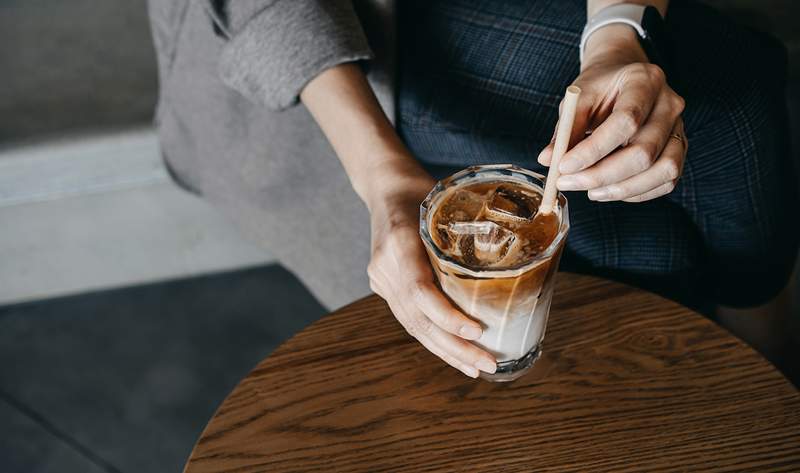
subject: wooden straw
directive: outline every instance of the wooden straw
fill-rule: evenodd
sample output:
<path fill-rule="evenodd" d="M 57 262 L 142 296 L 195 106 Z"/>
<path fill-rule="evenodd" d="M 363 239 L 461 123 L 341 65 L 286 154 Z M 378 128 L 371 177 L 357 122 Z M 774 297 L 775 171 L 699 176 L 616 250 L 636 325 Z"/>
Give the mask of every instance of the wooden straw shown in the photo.
<path fill-rule="evenodd" d="M 545 187 L 538 213 L 543 215 L 552 213 L 556 206 L 557 189 L 556 182 L 560 175 L 558 168 L 561 159 L 566 152 L 569 144 L 576 112 L 578 99 L 581 92 L 580 88 L 576 86 L 569 86 L 566 91 L 556 132 L 556 136 L 549 169 L 546 179 Z"/>

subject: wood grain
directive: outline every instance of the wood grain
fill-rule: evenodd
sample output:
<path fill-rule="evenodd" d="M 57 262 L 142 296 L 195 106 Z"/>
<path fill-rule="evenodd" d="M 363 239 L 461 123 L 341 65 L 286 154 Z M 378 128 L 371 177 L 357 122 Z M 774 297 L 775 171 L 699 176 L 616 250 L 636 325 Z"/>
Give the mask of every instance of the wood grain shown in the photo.
<path fill-rule="evenodd" d="M 800 395 L 771 365 L 740 341 L 691 310 L 638 289 L 590 277 L 560 273 L 542 356 L 530 373 L 511 384 L 495 384 L 467 378 L 434 357 L 405 333 L 382 300 L 374 296 L 358 301 L 318 321 L 280 347 L 253 370 L 227 398 L 207 426 L 186 465 L 185 472 L 416 472 L 461 471 L 475 472 L 622 471 L 800 471 Z"/>

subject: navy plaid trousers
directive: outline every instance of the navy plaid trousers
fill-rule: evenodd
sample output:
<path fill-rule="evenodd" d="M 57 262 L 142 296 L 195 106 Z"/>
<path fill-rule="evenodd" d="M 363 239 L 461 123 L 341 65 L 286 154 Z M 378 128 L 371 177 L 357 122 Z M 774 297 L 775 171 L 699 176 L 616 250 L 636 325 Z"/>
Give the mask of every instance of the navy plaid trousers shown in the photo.
<path fill-rule="evenodd" d="M 798 243 L 796 182 L 791 158 L 784 98 L 785 54 L 782 46 L 767 36 L 739 27 L 715 11 L 695 2 L 672 0 L 667 19 L 674 62 L 667 79 L 687 101 L 684 118 L 690 146 L 682 177 L 672 194 L 642 204 L 589 202 L 585 192 L 567 192 L 572 225 L 562 265 L 565 269 L 602 275 L 642 286 L 702 310 L 718 303 L 735 306 L 758 305 L 775 296 L 786 284 L 794 264 Z M 440 177 L 471 164 L 512 163 L 545 173 L 535 158 L 552 136 L 563 91 L 579 72 L 578 44 L 585 17 L 585 0 L 478 1 L 474 0 L 405 0 L 400 3 L 400 83 L 398 101 L 398 129 L 409 148 L 432 173 Z"/>

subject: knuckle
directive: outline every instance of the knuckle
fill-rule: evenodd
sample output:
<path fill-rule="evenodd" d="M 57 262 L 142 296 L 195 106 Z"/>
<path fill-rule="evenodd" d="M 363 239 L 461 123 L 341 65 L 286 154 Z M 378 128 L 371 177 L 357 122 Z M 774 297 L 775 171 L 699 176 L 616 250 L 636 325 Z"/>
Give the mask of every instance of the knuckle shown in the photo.
<path fill-rule="evenodd" d="M 380 245 L 384 247 L 384 251 L 388 248 L 396 248 L 402 244 L 403 239 L 407 237 L 407 231 L 410 226 L 409 222 L 402 220 L 399 218 L 390 218 L 386 225 L 386 235 Z"/>
<path fill-rule="evenodd" d="M 667 160 L 664 164 L 664 182 L 670 181 L 670 182 L 678 178 L 680 173 L 680 169 L 678 164 L 673 160 Z"/>
<path fill-rule="evenodd" d="M 383 259 L 385 255 L 386 251 L 386 242 L 381 242 L 383 243 L 376 244 L 372 250 L 372 253 L 370 265 L 373 266 L 373 270 L 375 270 L 374 266 L 378 264 L 377 262 Z M 368 269 L 369 271 L 369 266 Z"/>
<path fill-rule="evenodd" d="M 464 355 L 465 361 L 472 365 L 476 364 L 483 358 L 481 354 L 478 350 L 470 349 L 465 351 Z"/>
<path fill-rule="evenodd" d="M 673 109 L 680 115 L 685 109 L 686 103 L 684 98 L 677 94 L 673 93 L 671 96 L 671 100 Z"/>
<path fill-rule="evenodd" d="M 418 229 L 418 222 L 415 220 L 411 220 L 405 215 L 393 215 L 390 219 L 389 223 L 390 229 L 390 235 L 396 239 L 399 238 L 403 238 L 407 236 L 409 232 L 417 233 Z"/>
<path fill-rule="evenodd" d="M 411 320 L 407 329 L 408 332 L 415 338 L 425 335 L 429 333 L 432 325 L 432 322 L 427 318 L 423 316 L 419 316 Z"/>
<path fill-rule="evenodd" d="M 408 325 L 405 325 L 406 332 L 413 338 L 417 339 L 418 337 L 414 326 L 410 324 L 406 324 Z"/>
<path fill-rule="evenodd" d="M 419 330 L 418 325 L 415 319 L 406 319 L 401 321 L 401 323 L 406 330 L 408 334 L 414 338 L 418 338 L 419 334 Z"/>
<path fill-rule="evenodd" d="M 427 293 L 432 290 L 432 283 L 426 280 L 420 279 L 415 279 L 410 283 L 409 290 L 411 296 L 413 300 L 418 302 L 422 301 Z"/>
<path fill-rule="evenodd" d="M 602 179 L 598 176 L 594 174 L 587 174 L 580 178 L 579 182 L 583 188 L 589 189 L 593 189 L 602 186 Z"/>
<path fill-rule="evenodd" d="M 452 355 L 445 353 L 443 353 L 440 358 L 446 363 L 452 367 L 457 369 L 461 371 L 462 369 L 462 363 Z"/>
<path fill-rule="evenodd" d="M 379 276 L 379 272 L 377 268 L 377 264 L 375 260 L 374 259 L 368 264 L 367 269 L 367 273 L 370 280 L 377 280 Z"/>
<path fill-rule="evenodd" d="M 598 186 L 598 174 L 603 171 L 595 168 L 590 168 L 571 175 L 570 179 L 574 179 L 576 185 L 578 189 L 591 189 Z M 584 166 L 582 161 L 578 161 Z"/>
<path fill-rule="evenodd" d="M 607 192 L 608 198 L 612 200 L 617 200 L 621 197 L 626 194 L 626 187 L 619 185 L 612 186 L 607 186 Z"/>
<path fill-rule="evenodd" d="M 395 235 L 396 231 L 403 228 L 407 225 L 407 220 L 403 216 L 394 214 L 389 216 L 386 223 L 390 238 Z"/>
<path fill-rule="evenodd" d="M 655 144 L 651 143 L 636 143 L 634 150 L 634 159 L 639 172 L 643 171 L 649 168 L 656 159 L 657 148 Z"/>
<path fill-rule="evenodd" d="M 576 156 L 578 160 L 583 162 L 584 165 L 587 165 L 591 163 L 593 158 L 597 159 L 603 156 L 604 152 L 604 143 L 602 143 L 600 139 L 594 139 L 592 140 L 587 140 L 588 148 L 588 154 L 586 153 L 579 154 Z"/>
<path fill-rule="evenodd" d="M 575 158 L 580 165 L 580 169 L 584 169 L 593 161 L 593 157 L 598 160 L 603 154 L 603 150 L 600 148 L 600 144 L 595 140 L 586 140 L 587 149 L 582 150 L 583 152 L 576 154 Z"/>
<path fill-rule="evenodd" d="M 660 82 L 665 82 L 666 78 L 665 74 L 662 68 L 657 65 L 650 63 L 644 65 L 646 70 L 648 74 L 652 80 Z"/>
<path fill-rule="evenodd" d="M 631 108 L 620 111 L 619 119 L 620 123 L 620 132 L 627 137 L 631 136 L 637 132 L 639 128 L 640 120 L 642 114 L 640 110 L 635 108 Z"/>
<path fill-rule="evenodd" d="M 443 361 L 447 364 L 458 369 L 459 365 L 457 361 L 454 357 L 449 354 L 445 352 L 441 353 L 438 353 L 437 356 Z"/>
<path fill-rule="evenodd" d="M 633 63 L 628 65 L 625 69 L 626 72 L 630 74 L 639 74 L 639 75 L 648 73 L 648 66 L 651 64 L 643 63 Z"/>

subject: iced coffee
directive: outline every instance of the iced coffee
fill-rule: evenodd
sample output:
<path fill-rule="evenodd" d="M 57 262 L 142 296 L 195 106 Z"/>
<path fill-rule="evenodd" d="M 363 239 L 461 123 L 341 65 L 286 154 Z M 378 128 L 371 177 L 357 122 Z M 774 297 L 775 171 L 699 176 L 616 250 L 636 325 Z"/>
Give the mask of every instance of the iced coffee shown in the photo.
<path fill-rule="evenodd" d="M 423 203 L 421 209 L 420 231 L 441 288 L 457 306 L 483 326 L 483 334 L 476 343 L 494 355 L 498 362 L 496 374 L 481 373 L 482 377 L 495 381 L 508 381 L 518 378 L 532 365 L 540 353 L 553 291 L 554 277 L 569 226 L 566 198 L 559 193 L 555 212 L 545 215 L 538 212 L 543 190 L 543 176 L 512 165 L 492 165 L 471 167 L 439 182 Z"/>

